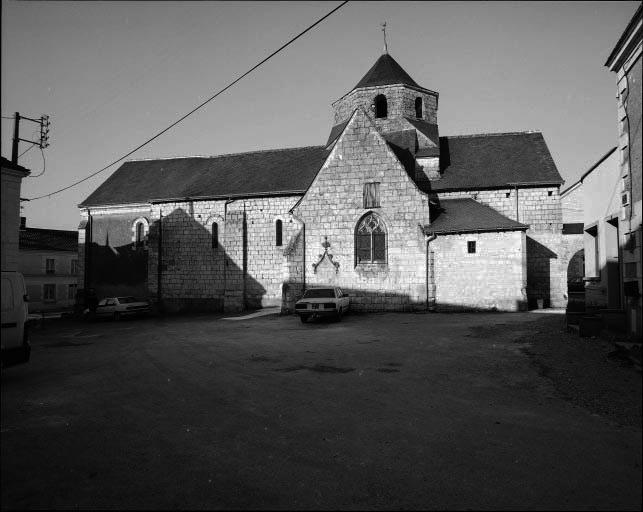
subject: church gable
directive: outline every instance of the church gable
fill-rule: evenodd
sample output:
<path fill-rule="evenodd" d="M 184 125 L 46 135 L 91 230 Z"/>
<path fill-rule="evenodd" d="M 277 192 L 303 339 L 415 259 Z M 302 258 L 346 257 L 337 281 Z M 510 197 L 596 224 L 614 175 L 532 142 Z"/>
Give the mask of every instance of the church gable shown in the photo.
<path fill-rule="evenodd" d="M 413 181 L 393 150 L 379 132 L 367 114 L 361 109 L 357 109 L 343 130 L 326 161 L 296 207 L 295 212 L 305 211 L 311 207 L 332 209 L 335 213 L 364 211 L 367 184 L 377 184 L 370 188 L 377 189 L 379 205 L 375 206 L 393 212 L 399 208 L 406 209 L 410 207 L 422 217 L 422 207 L 427 205 L 426 195 L 421 192 Z"/>

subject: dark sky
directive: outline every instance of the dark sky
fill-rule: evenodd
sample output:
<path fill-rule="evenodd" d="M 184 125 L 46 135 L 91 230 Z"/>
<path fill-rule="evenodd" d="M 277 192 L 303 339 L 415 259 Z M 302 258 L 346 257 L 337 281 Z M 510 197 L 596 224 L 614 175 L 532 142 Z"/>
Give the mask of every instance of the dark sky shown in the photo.
<path fill-rule="evenodd" d="M 324 144 L 332 124 L 331 103 L 353 88 L 382 52 L 381 21 L 387 21 L 389 52 L 418 84 L 441 93 L 438 116 L 440 135 L 542 130 L 559 170 L 569 186 L 617 141 L 616 78 L 603 64 L 638 6 L 636 2 L 350 2 L 311 32 L 173 130 L 135 154 L 129 159 L 231 153 L 251 150 Z M 51 146 L 44 150 L 46 169 L 44 176 L 23 180 L 22 197 L 33 197 L 51 192 L 91 173 L 124 154 L 204 100 L 340 3 L 334 2 L 19 2 L 2 0 L 2 116 L 12 116 L 15 111 L 34 118 L 46 113 L 51 116 Z M 75 230 L 79 220 L 77 205 L 117 169 L 118 165 L 81 185 L 53 197 L 25 204 L 23 212 L 31 226 Z M 42 152 L 34 147 L 19 160 L 37 175 L 43 168 Z M 11 156 L 12 119 L 2 119 L 2 156 Z M 28 139 L 37 126 L 24 121 L 20 135 Z"/>

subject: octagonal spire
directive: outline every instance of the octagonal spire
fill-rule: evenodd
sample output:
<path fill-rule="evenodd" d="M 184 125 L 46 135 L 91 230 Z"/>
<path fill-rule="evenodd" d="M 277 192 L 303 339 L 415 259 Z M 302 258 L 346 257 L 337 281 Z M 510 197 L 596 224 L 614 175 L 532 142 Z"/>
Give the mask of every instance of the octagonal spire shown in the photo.
<path fill-rule="evenodd" d="M 409 85 L 419 87 L 418 85 L 388 53 L 383 53 L 375 63 L 353 89 L 376 86 L 399 84 Z"/>

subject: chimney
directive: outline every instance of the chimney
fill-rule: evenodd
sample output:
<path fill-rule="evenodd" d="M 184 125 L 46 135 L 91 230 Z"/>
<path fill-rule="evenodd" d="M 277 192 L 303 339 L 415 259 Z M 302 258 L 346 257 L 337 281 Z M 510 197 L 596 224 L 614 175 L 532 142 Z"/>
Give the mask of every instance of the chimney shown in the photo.
<path fill-rule="evenodd" d="M 26 217 L 22 216 L 20 218 L 20 230 L 26 230 Z"/>

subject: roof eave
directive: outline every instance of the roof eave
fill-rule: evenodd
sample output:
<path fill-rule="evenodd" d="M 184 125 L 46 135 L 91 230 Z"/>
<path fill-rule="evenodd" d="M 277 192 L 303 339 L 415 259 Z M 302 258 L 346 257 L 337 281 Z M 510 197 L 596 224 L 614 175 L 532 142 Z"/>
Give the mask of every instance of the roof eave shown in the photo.
<path fill-rule="evenodd" d="M 197 201 L 214 200 L 239 199 L 245 198 L 266 197 L 293 196 L 303 195 L 306 190 L 286 190 L 282 191 L 277 191 L 236 194 L 213 195 L 199 196 L 190 196 L 163 198 L 156 198 L 150 199 L 150 204 L 157 204 L 175 202 Z"/>
<path fill-rule="evenodd" d="M 522 225 L 510 227 L 483 228 L 475 229 L 471 229 L 437 230 L 432 230 L 430 225 L 424 227 L 426 233 L 429 234 L 439 235 L 450 234 L 478 233 L 494 232 L 517 231 L 526 231 L 530 226 Z"/>
<path fill-rule="evenodd" d="M 636 39 L 640 38 L 642 27 L 642 13 L 643 5 L 640 5 L 636 12 L 630 20 L 626 28 L 610 53 L 604 65 L 612 71 L 616 71 L 618 64 L 622 61 L 625 54 L 630 53 L 626 50 L 633 48 L 636 44 Z"/>

